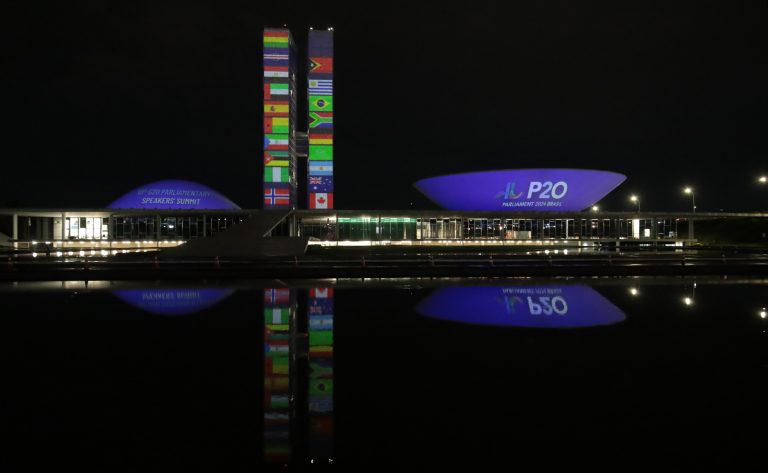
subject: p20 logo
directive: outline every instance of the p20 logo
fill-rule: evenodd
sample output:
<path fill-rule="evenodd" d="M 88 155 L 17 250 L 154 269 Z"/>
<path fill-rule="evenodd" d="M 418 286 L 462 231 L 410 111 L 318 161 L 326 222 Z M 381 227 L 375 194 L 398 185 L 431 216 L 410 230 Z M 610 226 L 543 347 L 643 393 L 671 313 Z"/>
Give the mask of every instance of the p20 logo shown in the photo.
<path fill-rule="evenodd" d="M 560 181 L 554 183 L 551 181 L 531 181 L 528 188 L 527 199 L 531 199 L 533 197 L 540 199 L 560 199 L 564 197 L 568 190 L 568 186 L 566 182 Z"/>

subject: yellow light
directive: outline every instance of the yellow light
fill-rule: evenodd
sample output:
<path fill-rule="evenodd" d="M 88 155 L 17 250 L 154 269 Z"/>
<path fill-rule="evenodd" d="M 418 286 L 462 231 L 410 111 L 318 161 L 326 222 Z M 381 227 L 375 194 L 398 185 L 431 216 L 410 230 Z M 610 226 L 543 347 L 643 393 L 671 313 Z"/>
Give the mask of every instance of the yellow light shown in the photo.
<path fill-rule="evenodd" d="M 57 257 L 60 257 L 64 254 L 60 251 L 57 251 L 56 254 Z"/>
<path fill-rule="evenodd" d="M 760 183 L 764 183 L 768 182 L 768 177 L 766 176 L 760 176 L 758 180 Z"/>
<path fill-rule="evenodd" d="M 689 297 L 685 297 L 683 300 L 684 304 L 688 306 L 692 305 L 694 301 L 693 300 L 693 299 Z"/>
<path fill-rule="evenodd" d="M 632 202 L 636 202 L 638 199 L 639 198 L 635 195 L 632 195 L 630 198 L 630 199 Z"/>
<path fill-rule="evenodd" d="M 629 291 L 632 296 L 636 296 L 640 294 L 639 293 L 638 289 L 633 287 L 632 289 L 631 287 Z"/>
<path fill-rule="evenodd" d="M 595 205 L 595 206 L 592 207 L 592 211 L 597 212 L 599 209 L 599 207 Z"/>
<path fill-rule="evenodd" d="M 684 190 L 684 193 L 689 194 L 691 194 L 693 192 L 692 188 L 688 187 L 687 186 Z"/>

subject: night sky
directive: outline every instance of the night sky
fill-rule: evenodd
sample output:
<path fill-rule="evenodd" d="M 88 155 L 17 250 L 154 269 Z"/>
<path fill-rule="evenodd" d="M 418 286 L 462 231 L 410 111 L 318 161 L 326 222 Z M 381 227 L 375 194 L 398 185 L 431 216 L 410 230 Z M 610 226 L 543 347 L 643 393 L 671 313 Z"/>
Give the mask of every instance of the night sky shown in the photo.
<path fill-rule="evenodd" d="M 768 4 L 764 2 L 560 2 L 467 2 L 459 6 L 422 6 L 422 2 L 345 2 L 328 8 L 329 1 L 307 6 L 297 2 L 218 1 L 202 2 L 17 2 L 3 9 L 0 19 L 0 100 L 3 118 L 0 206 L 99 208 L 138 185 L 161 179 L 184 178 L 207 184 L 246 208 L 261 208 L 261 36 L 263 27 L 288 25 L 305 55 L 307 27 L 335 27 L 335 202 L 337 208 L 376 209 L 435 208 L 411 186 L 417 179 L 446 173 L 522 167 L 570 167 L 603 169 L 625 173 L 629 179 L 600 203 L 605 210 L 632 210 L 628 194 L 639 193 L 644 209 L 689 210 L 691 200 L 680 191 L 684 185 L 694 185 L 699 211 L 767 209 L 768 188 L 756 185 L 757 176 L 768 171 L 766 152 L 766 57 Z"/>

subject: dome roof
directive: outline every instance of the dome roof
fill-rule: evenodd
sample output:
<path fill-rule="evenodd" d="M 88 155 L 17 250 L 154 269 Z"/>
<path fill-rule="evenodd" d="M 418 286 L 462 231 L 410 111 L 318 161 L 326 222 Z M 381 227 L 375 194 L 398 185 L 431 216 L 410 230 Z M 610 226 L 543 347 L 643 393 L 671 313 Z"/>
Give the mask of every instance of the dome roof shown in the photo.
<path fill-rule="evenodd" d="M 240 210 L 239 206 L 221 194 L 207 186 L 194 182 L 182 180 L 164 180 L 150 183 L 132 190 L 110 204 L 107 208 L 114 209 L 161 209 L 184 210 Z"/>
<path fill-rule="evenodd" d="M 582 169 L 562 169 L 544 168 L 542 169 L 518 169 L 475 172 L 446 175 L 428 178 L 417 181 L 414 186 L 436 204 L 448 210 L 489 211 L 580 211 L 593 205 L 625 180 L 626 176 L 614 172 Z"/>

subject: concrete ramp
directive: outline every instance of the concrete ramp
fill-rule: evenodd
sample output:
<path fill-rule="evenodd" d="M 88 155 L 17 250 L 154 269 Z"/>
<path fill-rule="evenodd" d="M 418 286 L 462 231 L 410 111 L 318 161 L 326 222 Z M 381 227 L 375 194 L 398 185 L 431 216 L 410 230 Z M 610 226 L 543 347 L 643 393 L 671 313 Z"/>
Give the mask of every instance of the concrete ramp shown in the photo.
<path fill-rule="evenodd" d="M 159 257 L 165 259 L 222 258 L 237 258 L 254 259 L 276 256 L 300 256 L 306 253 L 308 242 L 308 237 L 266 237 L 273 229 L 291 215 L 291 212 L 265 211 L 251 214 L 246 220 L 214 236 L 191 240 L 180 246 L 166 249 L 160 252 Z"/>

